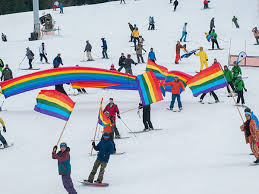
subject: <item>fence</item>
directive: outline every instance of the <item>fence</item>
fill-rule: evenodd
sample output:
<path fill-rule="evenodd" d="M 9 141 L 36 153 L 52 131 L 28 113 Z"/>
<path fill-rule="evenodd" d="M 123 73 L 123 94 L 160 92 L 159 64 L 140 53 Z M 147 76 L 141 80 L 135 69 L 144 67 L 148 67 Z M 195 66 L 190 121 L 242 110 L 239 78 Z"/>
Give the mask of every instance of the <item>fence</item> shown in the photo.
<path fill-rule="evenodd" d="M 239 62 L 239 66 L 244 66 L 255 67 L 259 67 L 259 56 L 247 56 L 246 59 L 244 59 L 240 64 Z M 234 61 L 237 61 L 238 59 L 238 55 L 230 55 L 229 58 L 228 64 L 230 65 L 234 65 Z"/>

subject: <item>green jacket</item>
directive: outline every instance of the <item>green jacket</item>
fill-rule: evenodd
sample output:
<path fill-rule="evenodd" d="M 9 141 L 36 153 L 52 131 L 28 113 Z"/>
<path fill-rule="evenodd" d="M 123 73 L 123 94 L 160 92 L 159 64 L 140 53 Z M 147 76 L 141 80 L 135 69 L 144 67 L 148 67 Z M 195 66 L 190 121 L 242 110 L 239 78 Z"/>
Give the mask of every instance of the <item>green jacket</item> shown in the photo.
<path fill-rule="evenodd" d="M 237 23 L 237 20 L 239 20 L 235 17 L 233 17 L 232 22 Z"/>
<path fill-rule="evenodd" d="M 217 34 L 215 32 L 211 32 L 211 34 L 209 35 L 211 35 L 213 40 L 216 40 L 217 38 Z"/>
<path fill-rule="evenodd" d="M 233 76 L 232 72 L 228 69 L 226 70 L 224 70 L 224 74 L 227 81 L 228 82 L 232 82 L 233 78 Z"/>
<path fill-rule="evenodd" d="M 240 66 L 234 66 L 232 69 L 233 74 L 233 78 L 237 78 L 239 74 L 242 75 L 242 72 Z"/>
<path fill-rule="evenodd" d="M 234 83 L 234 85 L 236 89 L 236 91 L 243 91 L 244 88 L 245 90 L 245 86 L 243 80 L 241 80 L 237 79 Z"/>

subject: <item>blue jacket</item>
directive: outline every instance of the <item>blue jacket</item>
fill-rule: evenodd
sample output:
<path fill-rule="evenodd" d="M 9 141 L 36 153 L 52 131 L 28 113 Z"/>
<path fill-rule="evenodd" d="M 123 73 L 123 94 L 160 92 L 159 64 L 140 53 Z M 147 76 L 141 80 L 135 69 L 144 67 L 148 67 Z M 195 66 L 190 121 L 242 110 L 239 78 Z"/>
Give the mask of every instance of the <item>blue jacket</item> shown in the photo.
<path fill-rule="evenodd" d="M 102 41 L 103 45 L 102 48 L 105 49 L 107 49 L 107 44 L 106 40 L 104 40 Z"/>
<path fill-rule="evenodd" d="M 57 154 L 53 152 L 52 154 L 52 158 L 58 160 L 58 165 L 59 173 L 60 175 L 69 174 L 71 173 L 70 156 L 69 151 L 70 153 L 70 149 L 68 146 L 65 152 L 63 152 L 59 151 Z"/>
<path fill-rule="evenodd" d="M 63 4 L 59 4 L 59 8 L 62 9 L 63 9 L 64 5 L 63 7 Z"/>
<path fill-rule="evenodd" d="M 57 57 L 59 56 L 55 57 L 55 59 L 53 61 L 53 66 L 54 68 L 58 68 L 60 65 L 60 64 L 64 65 L 63 64 L 61 57 Z"/>
<path fill-rule="evenodd" d="M 98 144 L 98 145 L 93 148 L 97 151 L 99 151 L 98 153 L 97 160 L 99 160 L 99 161 L 108 163 L 110 156 L 110 155 L 114 153 L 114 147 L 113 143 L 109 140 L 101 140 Z"/>
<path fill-rule="evenodd" d="M 156 61 L 155 53 L 152 51 L 153 52 L 149 52 L 148 56 L 148 60 L 149 59 L 153 61 Z"/>
<path fill-rule="evenodd" d="M 259 121 L 257 117 L 255 116 L 253 112 L 251 112 L 251 119 L 254 120 L 259 130 Z"/>

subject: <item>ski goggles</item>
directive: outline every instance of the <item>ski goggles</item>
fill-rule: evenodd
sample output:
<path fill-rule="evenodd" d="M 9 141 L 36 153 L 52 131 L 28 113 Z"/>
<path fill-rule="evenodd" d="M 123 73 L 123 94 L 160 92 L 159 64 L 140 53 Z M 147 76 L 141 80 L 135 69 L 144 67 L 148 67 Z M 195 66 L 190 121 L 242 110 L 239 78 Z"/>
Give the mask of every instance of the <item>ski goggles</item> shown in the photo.
<path fill-rule="evenodd" d="M 104 139 L 108 139 L 110 137 L 108 136 L 103 136 Z"/>
<path fill-rule="evenodd" d="M 62 146 L 67 147 L 67 144 L 66 143 L 62 143 L 61 142 L 60 147 L 64 147 Z"/>

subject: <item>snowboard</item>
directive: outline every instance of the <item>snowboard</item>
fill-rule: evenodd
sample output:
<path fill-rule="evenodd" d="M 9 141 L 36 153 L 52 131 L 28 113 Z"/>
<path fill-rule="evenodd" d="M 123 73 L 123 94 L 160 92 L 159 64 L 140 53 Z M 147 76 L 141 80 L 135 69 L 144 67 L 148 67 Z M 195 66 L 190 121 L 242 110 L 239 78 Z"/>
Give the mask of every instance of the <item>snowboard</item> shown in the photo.
<path fill-rule="evenodd" d="M 110 185 L 107 183 L 91 183 L 86 181 L 88 180 L 84 180 L 82 181 L 78 181 L 81 183 L 86 186 L 99 187 L 106 187 Z"/>
<path fill-rule="evenodd" d="M 225 50 L 222 48 L 218 49 L 207 49 L 210 50 Z"/>
<path fill-rule="evenodd" d="M 180 108 L 179 110 L 170 110 L 170 108 L 168 108 L 166 109 L 172 112 L 181 112 Z"/>
<path fill-rule="evenodd" d="M 144 133 L 152 131 L 162 130 L 164 129 L 154 129 L 152 130 L 146 130 L 144 131 L 145 130 L 140 131 L 130 132 L 129 133 L 139 134 L 137 133 Z"/>
<path fill-rule="evenodd" d="M 127 152 L 117 152 L 113 154 L 110 155 L 122 155 L 126 153 Z M 91 153 L 88 154 L 91 156 L 97 156 L 98 154 L 99 153 L 95 153 L 91 155 Z"/>
<path fill-rule="evenodd" d="M 259 44 L 255 43 L 257 44 L 253 44 L 255 45 L 259 45 Z"/>
<path fill-rule="evenodd" d="M 14 144 L 15 143 L 11 143 L 11 144 L 6 147 L 7 148 L 1 147 L 0 148 L 1 149 L 6 149 L 13 146 Z M 1 145 L 2 147 L 2 144 Z"/>
<path fill-rule="evenodd" d="M 131 138 L 129 137 L 122 137 L 118 138 L 114 138 L 115 140 L 126 139 Z M 95 141 L 101 141 L 101 139 L 96 139 Z M 93 142 L 94 140 L 92 139 L 91 141 Z"/>
<path fill-rule="evenodd" d="M 40 70 L 40 68 L 36 68 L 28 69 L 30 68 L 25 68 L 20 70 Z"/>
<path fill-rule="evenodd" d="M 220 101 L 216 103 L 215 101 L 211 102 L 208 102 L 208 104 L 214 104 L 223 103 L 225 101 Z"/>

